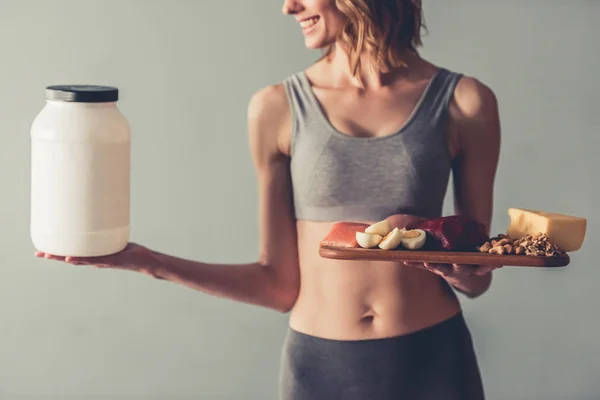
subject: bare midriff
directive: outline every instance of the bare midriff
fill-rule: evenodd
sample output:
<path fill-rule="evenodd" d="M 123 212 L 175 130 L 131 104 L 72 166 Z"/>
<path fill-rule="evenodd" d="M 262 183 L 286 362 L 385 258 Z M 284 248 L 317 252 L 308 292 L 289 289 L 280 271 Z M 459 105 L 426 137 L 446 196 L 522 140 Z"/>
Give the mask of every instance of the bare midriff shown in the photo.
<path fill-rule="evenodd" d="M 355 340 L 385 338 L 411 333 L 436 324 L 457 314 L 461 309 L 457 296 L 441 277 L 423 269 L 394 262 L 353 261 L 326 259 L 319 255 L 319 243 L 327 234 L 334 223 L 299 220 L 297 224 L 301 280 L 300 293 L 290 317 L 290 327 L 299 332 L 323 338 L 338 340 Z"/>

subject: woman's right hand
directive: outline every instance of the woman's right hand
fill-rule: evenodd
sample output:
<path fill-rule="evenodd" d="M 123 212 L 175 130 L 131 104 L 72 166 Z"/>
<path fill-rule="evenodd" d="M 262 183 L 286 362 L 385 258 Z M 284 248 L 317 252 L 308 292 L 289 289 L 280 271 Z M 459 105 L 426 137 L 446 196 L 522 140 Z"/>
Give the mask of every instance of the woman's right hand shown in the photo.
<path fill-rule="evenodd" d="M 138 272 L 146 274 L 151 276 L 155 276 L 154 271 L 158 266 L 158 258 L 154 252 L 143 246 L 134 243 L 130 243 L 121 252 L 106 256 L 96 257 L 70 257 L 58 256 L 38 251 L 34 252 L 36 257 L 54 260 L 68 263 L 74 265 L 85 265 L 94 266 L 99 268 L 118 269 Z"/>

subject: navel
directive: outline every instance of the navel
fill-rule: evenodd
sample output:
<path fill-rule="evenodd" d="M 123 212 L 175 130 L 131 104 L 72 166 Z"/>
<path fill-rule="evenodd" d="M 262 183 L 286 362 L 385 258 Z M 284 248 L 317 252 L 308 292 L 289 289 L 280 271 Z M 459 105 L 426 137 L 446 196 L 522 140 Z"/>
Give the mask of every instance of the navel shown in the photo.
<path fill-rule="evenodd" d="M 371 308 L 369 307 L 365 313 L 364 313 L 360 319 L 361 324 L 372 324 L 374 320 L 377 315 L 375 311 Z"/>

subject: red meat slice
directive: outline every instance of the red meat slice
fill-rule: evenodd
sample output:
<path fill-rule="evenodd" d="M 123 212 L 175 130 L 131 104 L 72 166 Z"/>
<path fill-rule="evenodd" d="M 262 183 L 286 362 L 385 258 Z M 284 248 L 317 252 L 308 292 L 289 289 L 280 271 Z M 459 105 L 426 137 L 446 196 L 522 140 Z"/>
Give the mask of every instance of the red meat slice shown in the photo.
<path fill-rule="evenodd" d="M 479 246 L 486 242 L 489 238 L 484 225 L 478 222 L 459 215 L 436 218 L 412 224 L 408 229 L 421 229 L 427 233 L 426 250 L 432 250 L 469 251 L 473 251 Z"/>
<path fill-rule="evenodd" d="M 358 248 L 359 246 L 356 240 L 356 231 L 364 232 L 369 225 L 368 224 L 351 222 L 339 222 L 334 224 L 325 238 L 321 241 L 320 245 L 325 246 L 349 248 Z"/>

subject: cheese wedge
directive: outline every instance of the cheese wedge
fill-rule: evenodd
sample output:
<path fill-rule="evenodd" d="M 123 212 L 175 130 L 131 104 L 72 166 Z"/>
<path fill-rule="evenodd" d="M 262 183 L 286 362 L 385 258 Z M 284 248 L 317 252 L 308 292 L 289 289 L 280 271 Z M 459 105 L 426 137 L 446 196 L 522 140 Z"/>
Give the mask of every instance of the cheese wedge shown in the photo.
<path fill-rule="evenodd" d="M 528 235 L 533 235 L 540 232 L 546 234 L 551 242 L 557 245 L 563 252 L 571 252 L 579 250 L 583 244 L 587 227 L 587 219 L 568 215 L 521 208 L 509 208 L 508 213 L 510 220 L 506 233 L 510 238 L 519 238 Z"/>

